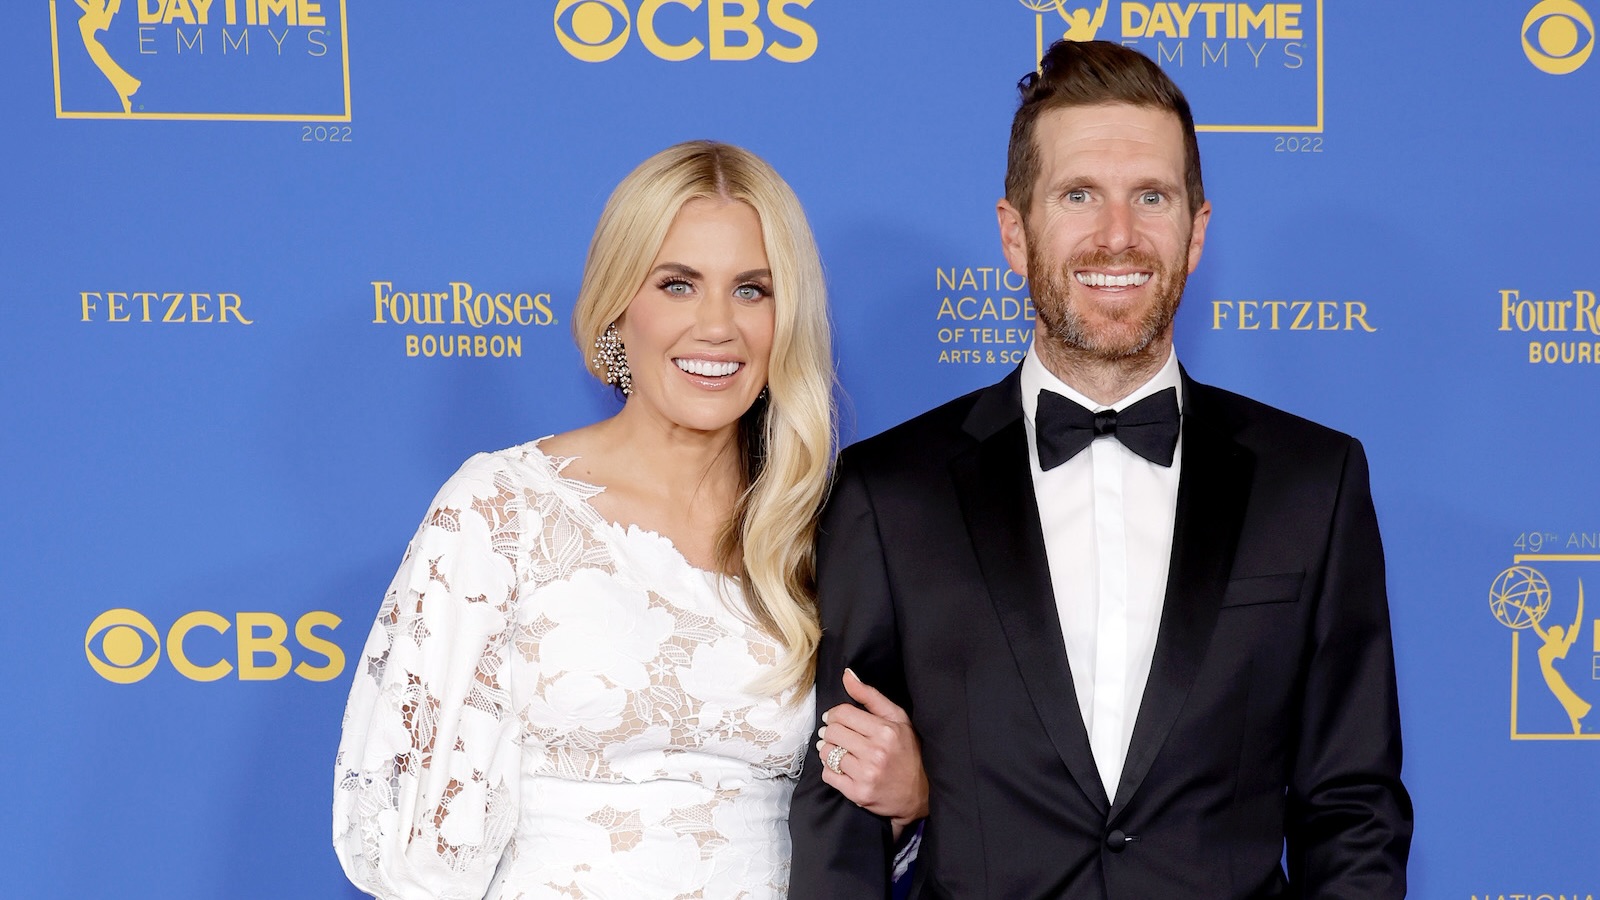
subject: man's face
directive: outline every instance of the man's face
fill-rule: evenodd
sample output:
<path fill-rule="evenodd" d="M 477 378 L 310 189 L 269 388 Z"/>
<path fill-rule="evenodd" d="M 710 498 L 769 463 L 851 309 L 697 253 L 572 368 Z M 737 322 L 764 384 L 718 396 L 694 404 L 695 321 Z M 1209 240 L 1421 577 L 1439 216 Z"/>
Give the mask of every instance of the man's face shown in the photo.
<path fill-rule="evenodd" d="M 1209 202 L 1191 216 L 1186 192 L 1183 132 L 1178 117 L 1169 111 L 1119 104 L 1054 109 L 1040 117 L 1033 135 L 1041 158 L 1030 211 L 1025 215 L 1002 199 L 998 212 L 1004 250 L 1012 269 L 1029 278 L 1038 319 L 1040 351 L 1048 361 L 1053 350 L 1064 349 L 1095 360 L 1114 361 L 1147 354 L 1164 354 L 1171 342 L 1171 326 L 1187 277 L 1199 262 L 1210 213 Z"/>

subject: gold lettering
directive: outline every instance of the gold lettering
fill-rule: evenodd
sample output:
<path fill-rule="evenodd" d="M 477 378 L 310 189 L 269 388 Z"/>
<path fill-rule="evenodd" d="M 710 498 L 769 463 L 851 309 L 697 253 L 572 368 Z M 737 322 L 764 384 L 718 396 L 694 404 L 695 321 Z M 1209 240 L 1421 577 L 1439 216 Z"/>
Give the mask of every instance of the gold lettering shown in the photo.
<path fill-rule="evenodd" d="M 1575 330 L 1600 334 L 1600 315 L 1597 315 L 1596 302 L 1596 294 L 1591 291 L 1580 291 L 1574 291 L 1575 297 L 1576 319 Z"/>
<path fill-rule="evenodd" d="M 214 612 L 204 611 L 194 611 L 181 616 L 170 628 L 167 637 L 167 654 L 175 669 L 191 680 L 206 682 L 216 681 L 233 671 L 233 666 L 224 659 L 205 667 L 193 663 L 187 655 L 184 643 L 189 632 L 198 627 L 210 628 L 220 634 L 226 633 L 232 625 L 228 620 Z"/>
<path fill-rule="evenodd" d="M 1191 24 L 1198 10 L 1198 5 L 1192 4 L 1182 7 L 1175 3 L 1171 3 L 1173 15 L 1179 30 L 1179 34 L 1184 38 L 1188 38 L 1190 34 Z"/>
<path fill-rule="evenodd" d="M 298 14 L 299 8 L 296 0 L 256 0 L 256 18 L 259 24 L 270 25 L 272 15 L 278 15 L 283 17 L 287 26 L 294 26 L 298 24 Z"/>
<path fill-rule="evenodd" d="M 1172 16 L 1171 7 L 1175 4 L 1167 3 L 1156 3 L 1150 11 L 1149 22 L 1145 32 L 1145 36 L 1179 38 L 1177 28 Z"/>
<path fill-rule="evenodd" d="M 127 314 L 122 315 L 119 319 L 118 314 L 122 307 L 122 303 L 118 301 L 119 297 L 126 301 L 128 294 L 121 292 L 107 292 L 106 297 L 108 308 L 108 314 L 107 321 L 114 322 L 125 322 L 130 321 L 131 316 Z"/>
<path fill-rule="evenodd" d="M 471 307 L 472 293 L 472 287 L 470 283 L 464 282 L 450 282 L 453 305 L 453 324 L 463 324 L 463 310 L 469 322 L 472 320 L 473 312 Z"/>
<path fill-rule="evenodd" d="M 166 0 L 166 9 L 162 19 L 163 24 L 171 24 L 181 19 L 185 24 L 196 25 L 194 12 L 190 5 L 189 0 Z"/>
<path fill-rule="evenodd" d="M 219 309 L 218 322 L 226 322 L 230 311 L 238 323 L 245 325 L 253 325 L 254 321 L 243 317 L 240 307 L 241 299 L 240 295 L 232 293 L 218 293 Z"/>
<path fill-rule="evenodd" d="M 1312 330 L 1313 326 L 1310 322 L 1302 323 L 1309 315 L 1313 306 L 1312 301 L 1294 301 L 1289 304 L 1296 312 L 1296 316 L 1290 326 L 1290 330 Z"/>
<path fill-rule="evenodd" d="M 1132 2 L 1125 2 L 1121 4 L 1122 20 L 1122 29 L 1124 37 L 1131 38 L 1145 37 L 1150 15 L 1150 8 L 1142 3 Z"/>
<path fill-rule="evenodd" d="M 641 41 L 652 54 L 667 61 L 685 61 L 699 54 L 705 46 L 698 38 L 692 37 L 682 44 L 670 44 L 660 38 L 655 28 L 655 17 L 660 8 L 666 5 L 681 5 L 692 11 L 697 10 L 701 4 L 701 0 L 646 0 L 640 6 L 637 21 Z"/>
<path fill-rule="evenodd" d="M 326 19 L 321 9 L 321 4 L 315 0 L 299 0 L 298 18 L 300 26 L 326 26 Z"/>
<path fill-rule="evenodd" d="M 1299 22 L 1299 17 L 1302 11 L 1302 4 L 1280 4 L 1276 4 L 1276 31 L 1278 39 L 1291 40 L 1298 40 L 1304 38 Z"/>
<path fill-rule="evenodd" d="M 1368 311 L 1367 303 L 1360 301 L 1348 301 L 1346 305 L 1345 330 L 1353 330 L 1352 323 L 1358 323 L 1365 332 L 1372 333 L 1378 330 L 1368 324 L 1365 317 Z"/>
<path fill-rule="evenodd" d="M 81 321 L 86 322 L 91 321 L 91 314 L 95 308 L 95 304 L 91 302 L 90 298 L 104 299 L 99 292 L 80 292 L 82 307 L 82 314 Z"/>
<path fill-rule="evenodd" d="M 535 306 L 539 311 L 540 315 L 536 322 L 539 326 L 546 326 L 555 322 L 555 316 L 549 305 L 551 297 L 546 291 L 534 296 Z M 515 339 L 520 342 L 520 338 Z"/>
<path fill-rule="evenodd" d="M 1219 300 L 1212 301 L 1213 309 L 1213 330 L 1220 330 L 1224 320 L 1227 318 L 1225 310 L 1233 308 L 1233 301 Z"/>
<path fill-rule="evenodd" d="M 184 293 L 162 293 L 162 299 L 168 302 L 168 307 L 162 319 L 162 323 L 180 323 L 186 321 L 180 311 Z"/>
<path fill-rule="evenodd" d="M 1262 36 L 1267 39 L 1274 39 L 1276 19 L 1274 15 L 1274 4 L 1268 3 L 1263 5 L 1259 12 L 1253 12 L 1247 4 L 1240 4 L 1238 31 L 1240 37 L 1249 38 L 1251 27 L 1258 27 L 1262 32 Z"/>
<path fill-rule="evenodd" d="M 275 614 L 263 612 L 241 612 L 236 615 L 239 676 L 240 681 L 273 680 L 281 678 L 289 672 L 291 664 L 290 652 L 283 646 L 287 633 L 287 625 L 283 619 Z M 255 658 L 258 653 L 269 653 L 273 658 L 273 662 L 266 666 L 256 665 Z M 256 628 L 266 628 L 266 636 L 256 636 Z"/>
<path fill-rule="evenodd" d="M 1339 305 L 1338 301 L 1319 301 L 1317 305 L 1318 315 L 1317 330 L 1338 330 L 1337 314 Z"/>
<path fill-rule="evenodd" d="M 1239 301 L 1238 306 L 1239 319 L 1238 330 L 1259 330 L 1259 324 L 1253 321 L 1254 313 L 1259 304 L 1255 301 Z"/>
<path fill-rule="evenodd" d="M 768 0 L 767 17 L 774 28 L 797 38 L 796 46 L 789 47 L 774 40 L 766 49 L 767 54 L 778 61 L 788 63 L 799 63 L 809 59 L 816 53 L 819 43 L 818 34 L 812 25 L 786 12 L 786 7 L 797 6 L 803 9 L 809 8 L 812 0 Z"/>
<path fill-rule="evenodd" d="M 1499 331 L 1511 331 L 1511 321 L 1520 296 L 1519 290 L 1500 290 L 1499 292 L 1502 302 L 1502 321 Z"/>
<path fill-rule="evenodd" d="M 707 0 L 710 25 L 710 58 L 715 60 L 743 61 L 752 59 L 761 52 L 764 40 L 763 34 L 756 22 L 760 10 L 757 0 Z M 727 39 L 730 32 L 744 35 L 744 41 L 739 44 L 729 44 Z M 727 8 L 734 5 L 740 11 L 736 14 L 729 14 Z"/>
<path fill-rule="evenodd" d="M 317 635 L 313 629 L 322 627 L 331 632 L 341 623 L 340 617 L 329 611 L 314 611 L 306 614 L 297 621 L 295 631 L 297 641 L 304 649 L 324 657 L 328 662 L 321 666 L 313 666 L 303 660 L 294 667 L 295 673 L 305 680 L 316 682 L 325 682 L 337 677 L 344 670 L 345 656 L 341 648 L 332 641 Z"/>
<path fill-rule="evenodd" d="M 210 301 L 211 297 L 210 293 L 190 293 L 190 321 L 194 323 L 209 323 L 215 320 L 210 314 L 206 303 L 202 302 L 202 297 L 206 301 Z"/>
<path fill-rule="evenodd" d="M 532 312 L 535 306 L 533 298 L 528 293 L 520 293 L 515 297 L 514 320 L 517 324 L 525 326 L 534 323 Z"/>

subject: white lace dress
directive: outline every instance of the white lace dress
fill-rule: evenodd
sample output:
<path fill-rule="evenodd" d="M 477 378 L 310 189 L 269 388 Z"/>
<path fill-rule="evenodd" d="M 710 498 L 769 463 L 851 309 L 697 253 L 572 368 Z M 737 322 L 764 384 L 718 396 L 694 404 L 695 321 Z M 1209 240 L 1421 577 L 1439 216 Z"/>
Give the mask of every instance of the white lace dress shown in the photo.
<path fill-rule="evenodd" d="M 790 850 L 786 817 L 812 725 L 812 700 L 790 705 L 746 689 L 778 659 L 778 646 L 731 610 L 732 582 L 693 567 L 662 536 L 605 522 L 587 501 L 602 489 L 560 475 L 565 463 L 529 445 L 471 458 L 441 489 L 390 587 L 356 669 L 336 764 L 333 835 L 337 853 L 351 881 L 377 897 L 409 900 L 633 898 L 781 898 L 786 896 Z"/>

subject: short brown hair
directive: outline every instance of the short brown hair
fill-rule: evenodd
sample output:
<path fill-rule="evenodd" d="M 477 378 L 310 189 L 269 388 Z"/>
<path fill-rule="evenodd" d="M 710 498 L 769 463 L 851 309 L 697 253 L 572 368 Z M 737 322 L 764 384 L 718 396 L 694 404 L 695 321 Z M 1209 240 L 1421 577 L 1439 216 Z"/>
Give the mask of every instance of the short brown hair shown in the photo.
<path fill-rule="evenodd" d="M 1119 44 L 1105 41 L 1076 42 L 1059 39 L 1046 53 L 1037 72 L 1029 72 L 1018 83 L 1021 102 L 1012 122 L 1005 187 L 1005 198 L 1024 215 L 1028 214 L 1040 165 L 1039 152 L 1034 136 L 1037 121 L 1043 114 L 1055 109 L 1118 103 L 1170 111 L 1181 121 L 1185 146 L 1186 191 L 1191 215 L 1205 202 L 1198 145 L 1191 109 L 1182 92 L 1158 65 L 1143 54 Z"/>

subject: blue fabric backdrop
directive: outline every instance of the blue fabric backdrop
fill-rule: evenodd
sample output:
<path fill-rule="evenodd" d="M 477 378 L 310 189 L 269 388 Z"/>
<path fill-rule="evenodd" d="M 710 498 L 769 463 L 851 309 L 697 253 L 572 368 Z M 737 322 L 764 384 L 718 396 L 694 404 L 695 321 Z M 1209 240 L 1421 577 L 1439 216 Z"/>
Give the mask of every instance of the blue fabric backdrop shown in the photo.
<path fill-rule="evenodd" d="M 1015 0 L 475 0 L 128 0 L 9 2 L 0 96 L 5 174 L 0 180 L 0 400 L 6 484 L 0 571 L 8 585 L 0 667 L 10 710 L 2 736 L 8 898 L 351 898 L 328 844 L 332 760 L 352 666 L 388 578 L 433 491 L 463 458 L 607 416 L 616 401 L 588 376 L 568 330 L 584 249 L 609 189 L 647 154 L 684 138 L 711 137 L 745 145 L 772 160 L 806 202 L 830 275 L 847 437 L 863 436 L 1002 375 L 1025 347 L 1031 323 L 1026 286 L 1005 271 L 993 221 L 1015 84 L 1043 44 L 1068 32 L 1126 41 L 1162 61 L 1195 102 L 1213 218 L 1205 257 L 1179 315 L 1179 353 L 1192 374 L 1356 434 L 1367 443 L 1386 546 L 1417 835 L 1413 894 L 1426 898 L 1593 898 L 1600 888 L 1600 711 L 1571 731 L 1555 682 L 1600 706 L 1600 477 L 1597 473 L 1600 77 L 1590 0 L 1237 3 Z M 1535 622 L 1582 630 L 1553 676 L 1540 670 Z"/>

